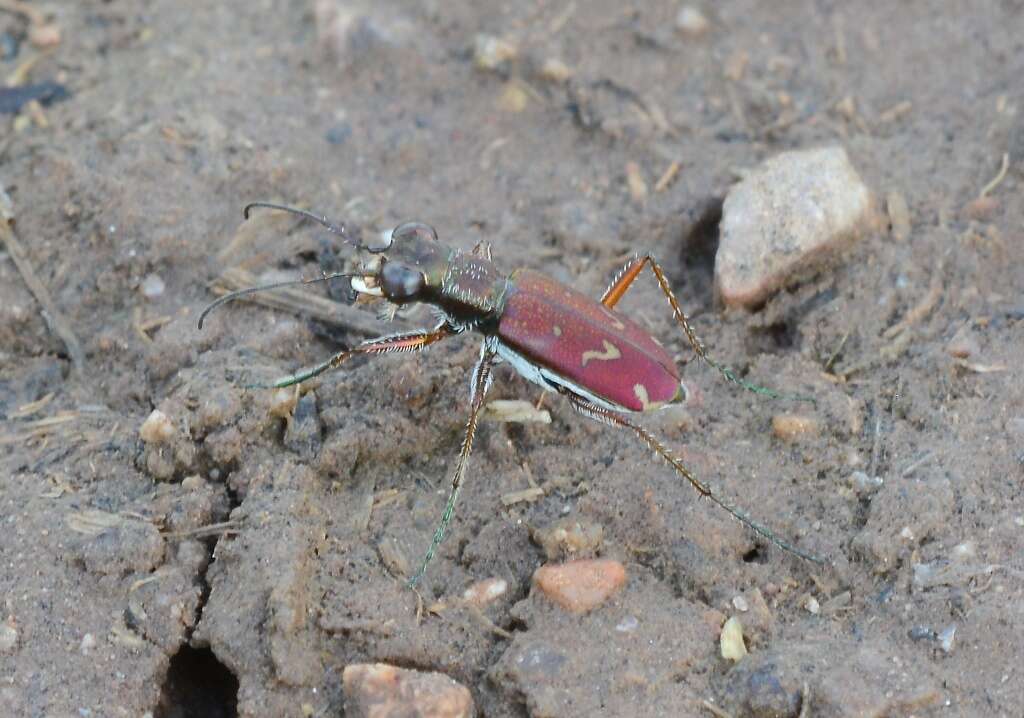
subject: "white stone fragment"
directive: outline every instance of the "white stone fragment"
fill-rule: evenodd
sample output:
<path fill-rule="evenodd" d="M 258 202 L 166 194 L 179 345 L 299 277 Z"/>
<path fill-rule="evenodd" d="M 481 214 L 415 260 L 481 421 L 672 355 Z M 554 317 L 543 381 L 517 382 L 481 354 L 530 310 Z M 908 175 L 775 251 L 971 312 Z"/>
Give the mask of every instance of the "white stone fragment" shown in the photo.
<path fill-rule="evenodd" d="M 874 217 L 872 196 L 840 146 L 820 149 L 786 152 L 764 162 L 731 189 L 724 202 L 715 270 L 716 286 L 726 306 L 756 308 L 787 283 L 808 274 L 836 256 L 861 233 Z"/>

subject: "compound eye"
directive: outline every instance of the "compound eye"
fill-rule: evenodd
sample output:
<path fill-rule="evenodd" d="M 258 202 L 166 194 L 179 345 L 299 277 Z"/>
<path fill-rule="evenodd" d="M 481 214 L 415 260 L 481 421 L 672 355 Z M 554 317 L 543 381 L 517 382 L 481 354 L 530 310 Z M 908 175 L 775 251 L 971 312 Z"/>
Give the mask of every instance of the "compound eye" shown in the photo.
<path fill-rule="evenodd" d="M 395 228 L 392 232 L 392 242 L 397 241 L 407 241 L 412 240 L 438 242 L 437 232 L 430 226 L 421 222 L 406 222 Z"/>
<path fill-rule="evenodd" d="M 425 277 L 421 272 L 410 269 L 402 264 L 394 262 L 384 263 L 380 276 L 380 285 L 385 297 L 396 302 L 415 300 L 423 289 L 425 285 Z"/>

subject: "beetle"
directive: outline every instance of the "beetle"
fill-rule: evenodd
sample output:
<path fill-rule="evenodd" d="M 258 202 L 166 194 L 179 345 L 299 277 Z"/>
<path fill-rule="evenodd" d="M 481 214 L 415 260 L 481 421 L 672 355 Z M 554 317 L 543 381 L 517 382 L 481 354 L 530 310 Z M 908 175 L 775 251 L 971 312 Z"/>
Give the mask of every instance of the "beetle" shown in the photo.
<path fill-rule="evenodd" d="M 481 410 L 497 364 L 507 363 L 525 379 L 561 396 L 582 416 L 630 431 L 688 481 L 700 496 L 716 504 L 756 533 L 791 554 L 819 564 L 823 560 L 787 542 L 698 479 L 655 435 L 631 418 L 681 401 L 685 396 L 679 372 L 670 354 L 651 334 L 615 308 L 646 266 L 650 269 L 695 354 L 732 383 L 768 397 L 810 400 L 803 396 L 785 395 L 748 382 L 710 357 L 681 308 L 663 270 L 652 254 L 636 254 L 627 262 L 598 301 L 531 268 L 504 273 L 492 262 L 489 244 L 480 243 L 468 253 L 442 244 L 433 228 L 421 222 L 406 222 L 383 234 L 382 246 L 370 246 L 350 236 L 344 225 L 304 210 L 268 202 L 252 202 L 243 209 L 247 220 L 255 207 L 283 211 L 314 221 L 368 256 L 356 272 L 330 274 L 316 279 L 277 283 L 232 292 L 209 305 L 199 317 L 199 329 L 212 309 L 239 296 L 287 285 L 350 277 L 353 292 L 385 299 L 395 309 L 418 302 L 434 307 L 439 322 L 433 328 L 380 336 L 339 352 L 313 367 L 273 382 L 269 387 L 288 387 L 320 375 L 355 356 L 417 351 L 471 330 L 484 336 L 471 379 L 469 416 L 444 510 L 419 569 L 407 582 L 413 588 L 422 577 L 449 527 L 466 473 Z"/>

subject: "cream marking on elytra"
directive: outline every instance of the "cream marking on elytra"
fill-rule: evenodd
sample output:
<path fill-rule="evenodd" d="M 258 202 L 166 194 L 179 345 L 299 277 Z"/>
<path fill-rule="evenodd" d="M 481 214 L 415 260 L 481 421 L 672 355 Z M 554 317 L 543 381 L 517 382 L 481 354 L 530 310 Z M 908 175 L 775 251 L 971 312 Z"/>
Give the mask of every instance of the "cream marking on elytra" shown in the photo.
<path fill-rule="evenodd" d="M 643 408 L 644 412 L 660 408 L 664 405 L 664 402 L 651 402 L 646 387 L 640 383 L 636 383 L 633 388 L 634 395 L 635 395 Z"/>
<path fill-rule="evenodd" d="M 562 331 L 560 327 L 558 325 L 554 325 L 553 328 L 553 332 L 556 337 L 560 337 L 562 335 Z"/>
<path fill-rule="evenodd" d="M 609 361 L 621 358 L 621 353 L 617 346 L 607 340 L 603 340 L 604 351 L 590 350 L 583 352 L 582 357 L 582 366 L 585 367 L 590 360 L 594 360 Z"/>

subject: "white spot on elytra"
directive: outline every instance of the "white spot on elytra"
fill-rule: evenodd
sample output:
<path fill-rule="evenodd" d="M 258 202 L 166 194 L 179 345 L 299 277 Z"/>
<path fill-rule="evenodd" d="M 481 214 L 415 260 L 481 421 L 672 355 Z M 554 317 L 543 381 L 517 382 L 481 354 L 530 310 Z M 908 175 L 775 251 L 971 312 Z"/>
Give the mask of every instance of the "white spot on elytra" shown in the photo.
<path fill-rule="evenodd" d="M 562 335 L 562 331 L 560 327 L 558 325 L 554 325 L 553 328 L 553 332 L 556 337 L 560 336 Z"/>
<path fill-rule="evenodd" d="M 590 350 L 583 352 L 581 359 L 584 368 L 590 360 L 594 360 L 609 361 L 621 358 L 621 352 L 616 346 L 607 340 L 603 340 L 604 351 Z"/>

